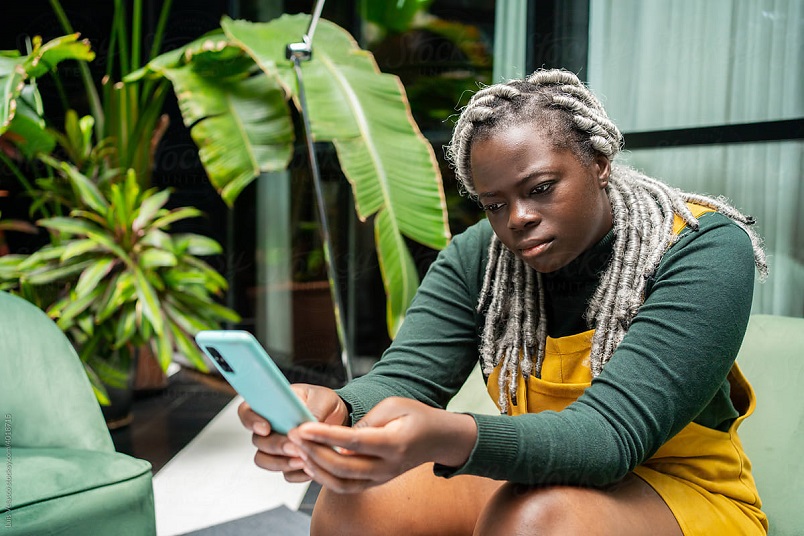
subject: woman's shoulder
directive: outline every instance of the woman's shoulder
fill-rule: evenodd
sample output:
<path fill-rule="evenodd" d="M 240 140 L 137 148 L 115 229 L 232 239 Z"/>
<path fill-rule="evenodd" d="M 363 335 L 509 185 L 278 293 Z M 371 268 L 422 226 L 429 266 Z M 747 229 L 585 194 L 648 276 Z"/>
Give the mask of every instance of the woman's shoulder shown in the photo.
<path fill-rule="evenodd" d="M 429 276 L 441 275 L 440 282 L 445 277 L 454 283 L 457 279 L 462 281 L 472 293 L 476 293 L 480 287 L 485 269 L 488 262 L 488 248 L 493 232 L 487 220 L 483 219 L 467 228 L 454 236 L 447 247 L 439 253 L 438 257 L 428 271 Z M 428 285 L 433 283 L 431 276 L 426 278 Z"/>
<path fill-rule="evenodd" d="M 698 223 L 697 229 L 693 229 L 688 226 L 683 226 L 678 233 L 678 239 L 668 252 L 677 249 L 682 249 L 692 244 L 703 245 L 710 249 L 726 251 L 741 246 L 752 252 L 751 241 L 747 233 L 731 218 L 717 211 L 707 211 L 697 217 Z"/>
<path fill-rule="evenodd" d="M 667 250 L 657 268 L 656 277 L 672 272 L 678 275 L 684 275 L 682 268 L 696 266 L 713 266 L 726 267 L 728 272 L 750 272 L 752 278 L 754 269 L 754 252 L 750 237 L 734 220 L 719 212 L 711 211 L 699 215 L 697 230 L 686 226 L 679 231 L 677 241 Z"/>
<path fill-rule="evenodd" d="M 447 248 L 442 252 L 442 256 L 448 257 L 463 264 L 474 264 L 479 262 L 485 265 L 487 254 L 488 246 L 493 235 L 493 231 L 487 219 L 484 218 L 454 236 Z"/>
<path fill-rule="evenodd" d="M 466 229 L 453 237 L 453 242 L 464 243 L 483 243 L 487 244 L 493 235 L 493 231 L 489 222 L 485 217 L 474 224 L 466 228 Z"/>

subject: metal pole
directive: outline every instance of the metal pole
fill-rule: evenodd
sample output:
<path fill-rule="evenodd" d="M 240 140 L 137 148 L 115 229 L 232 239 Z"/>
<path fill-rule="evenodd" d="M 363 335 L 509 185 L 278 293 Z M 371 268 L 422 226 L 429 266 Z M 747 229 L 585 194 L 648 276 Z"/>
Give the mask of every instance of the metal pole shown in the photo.
<path fill-rule="evenodd" d="M 321 235 L 324 246 L 324 254 L 336 319 L 336 327 L 341 349 L 341 360 L 344 368 L 347 381 L 351 381 L 353 377 L 349 344 L 343 326 L 346 316 L 342 302 L 338 277 L 333 265 L 333 251 L 325 202 L 309 118 L 301 66 L 301 61 L 309 61 L 312 56 L 312 39 L 323 8 L 324 0 L 317 0 L 310 24 L 302 42 L 289 44 L 286 48 L 286 57 L 292 61 L 298 85 L 299 99 L 308 155 L 314 186 L 317 204 Z"/>

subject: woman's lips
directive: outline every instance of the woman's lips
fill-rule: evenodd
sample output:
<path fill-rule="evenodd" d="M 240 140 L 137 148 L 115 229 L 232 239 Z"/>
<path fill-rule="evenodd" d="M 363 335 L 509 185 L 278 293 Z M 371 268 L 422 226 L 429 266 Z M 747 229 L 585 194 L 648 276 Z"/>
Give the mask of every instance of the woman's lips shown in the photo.
<path fill-rule="evenodd" d="M 519 249 L 520 253 L 523 258 L 532 258 L 538 256 L 542 254 L 549 248 L 553 241 L 551 240 L 547 240 L 545 241 L 535 241 L 528 243 L 522 244 Z"/>

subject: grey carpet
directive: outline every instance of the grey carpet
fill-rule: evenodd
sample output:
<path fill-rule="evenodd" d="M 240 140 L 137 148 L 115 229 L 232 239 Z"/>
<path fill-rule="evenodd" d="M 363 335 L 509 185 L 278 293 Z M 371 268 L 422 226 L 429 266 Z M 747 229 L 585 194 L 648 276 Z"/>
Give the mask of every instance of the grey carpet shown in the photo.
<path fill-rule="evenodd" d="M 291 510 L 284 505 L 274 509 L 253 515 L 185 534 L 184 536 L 250 536 L 254 535 L 267 536 L 309 536 L 311 517 L 303 513 Z"/>

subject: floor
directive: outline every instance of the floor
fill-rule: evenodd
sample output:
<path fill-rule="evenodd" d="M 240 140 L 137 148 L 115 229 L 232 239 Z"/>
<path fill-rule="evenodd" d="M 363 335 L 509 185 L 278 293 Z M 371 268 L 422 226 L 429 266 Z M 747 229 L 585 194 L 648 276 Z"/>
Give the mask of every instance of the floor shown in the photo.
<path fill-rule="evenodd" d="M 321 486 L 314 484 L 289 484 L 279 475 L 260 470 L 253 463 L 254 449 L 250 442 L 250 435 L 240 424 L 235 411 L 240 400 L 229 385 L 218 377 L 178 367 L 169 378 L 167 387 L 160 390 L 138 392 L 135 397 L 132 424 L 110 432 L 118 451 L 149 461 L 153 467 L 158 536 L 170 536 L 182 534 L 284 505 L 291 509 L 310 514 Z M 287 371 L 291 381 L 316 381 L 326 385 L 327 378 L 311 378 L 308 371 Z"/>

